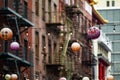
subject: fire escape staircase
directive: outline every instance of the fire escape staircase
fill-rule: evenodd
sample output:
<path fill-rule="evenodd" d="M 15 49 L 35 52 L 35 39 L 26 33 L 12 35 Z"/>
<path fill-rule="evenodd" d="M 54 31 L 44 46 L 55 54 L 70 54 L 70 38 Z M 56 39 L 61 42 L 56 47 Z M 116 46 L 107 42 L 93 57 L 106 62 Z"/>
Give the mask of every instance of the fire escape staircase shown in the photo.
<path fill-rule="evenodd" d="M 32 12 L 27 8 L 25 4 L 23 6 L 23 4 L 18 1 L 20 0 L 0 0 L 0 16 L 4 16 L 5 18 L 8 22 L 5 22 L 3 23 L 12 29 L 12 31 L 15 31 L 13 36 L 17 38 L 16 40 L 20 43 L 20 45 L 22 44 L 21 41 L 20 37 L 21 35 L 20 27 L 26 27 L 24 26 L 31 27 L 35 24 L 32 23 Z M 13 69 L 14 68 L 7 70 L 5 72 L 1 71 L 0 70 L 0 75 L 1 73 L 6 74 L 6 72 L 7 71 L 9 73 L 11 73 L 11 71 L 16 72 L 14 73 L 18 74 L 19 80 L 20 80 L 20 67 L 24 67 L 26 70 L 26 68 L 31 66 L 33 65 L 32 62 L 33 64 L 32 60 L 31 62 L 32 58 L 33 57 L 29 56 L 30 59 L 28 61 L 27 57 L 26 59 L 19 56 L 19 52 L 22 52 L 22 54 L 26 54 L 24 50 L 22 51 L 10 51 L 8 48 L 8 46 L 11 41 L 12 40 L 8 41 L 3 41 L 4 43 L 3 47 L 5 48 L 1 51 L 3 52 L 0 52 L 0 60 L 4 60 L 9 62 L 9 65 L 7 64 L 5 63 L 6 67 L 7 66 L 11 65 L 11 66 L 15 66 L 16 67 Z M 31 50 L 27 51 L 30 53 L 28 54 L 32 54 L 32 51 Z M 4 63 L 3 62 L 3 66 L 4 68 Z M 13 65 L 11 64 L 15 64 Z M 16 70 L 14 70 L 15 68 Z M 23 46 L 22 47 L 23 49 Z"/>
<path fill-rule="evenodd" d="M 0 0 L 0 15 L 10 15 L 17 16 L 18 21 L 18 25 L 21 26 L 34 26 L 34 24 L 32 22 L 32 11 L 27 7 L 28 6 L 24 4 L 19 2 L 19 0 Z"/>

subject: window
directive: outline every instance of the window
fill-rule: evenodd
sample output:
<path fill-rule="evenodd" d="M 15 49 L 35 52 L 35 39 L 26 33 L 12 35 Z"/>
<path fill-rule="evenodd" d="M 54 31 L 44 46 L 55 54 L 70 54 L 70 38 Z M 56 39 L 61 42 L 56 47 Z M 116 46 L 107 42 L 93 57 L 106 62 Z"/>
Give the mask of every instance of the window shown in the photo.
<path fill-rule="evenodd" d="M 106 3 L 107 8 L 108 7 L 110 6 L 110 2 L 108 0 Z"/>
<path fill-rule="evenodd" d="M 51 22 L 51 0 L 48 0 L 48 18 L 49 20 L 47 21 Z"/>
<path fill-rule="evenodd" d="M 51 41 L 52 40 L 48 39 L 49 43 L 48 44 L 48 63 L 52 63 L 52 55 L 50 54 L 52 54 L 51 50 L 52 52 L 52 46 Z"/>
<path fill-rule="evenodd" d="M 25 54 L 24 52 L 24 58 L 27 59 L 28 51 L 28 41 L 26 40 L 24 40 L 24 50 Z"/>
<path fill-rule="evenodd" d="M 25 0 L 24 2 L 24 15 L 23 15 L 26 19 L 27 17 L 27 10 L 28 12 L 27 8 L 28 4 Z"/>
<path fill-rule="evenodd" d="M 54 5 L 54 22 L 56 22 L 57 18 L 57 7 L 55 3 Z"/>
<path fill-rule="evenodd" d="M 115 1 L 113 0 L 112 2 L 112 6 L 115 6 Z"/>
<path fill-rule="evenodd" d="M 70 5 L 70 0 L 65 0 L 65 3 L 69 5 Z M 73 0 L 73 1 L 74 1 L 75 0 Z"/>
<path fill-rule="evenodd" d="M 45 0 L 42 0 L 42 18 L 45 22 Z"/>
<path fill-rule="evenodd" d="M 37 71 L 36 70 L 35 76 L 36 80 L 40 80 L 40 73 Z"/>
<path fill-rule="evenodd" d="M 35 3 L 35 13 L 38 17 L 39 15 L 39 0 L 36 0 Z"/>
<path fill-rule="evenodd" d="M 38 59 L 39 57 L 39 32 L 36 31 L 35 34 L 35 54 Z"/>
<path fill-rule="evenodd" d="M 42 36 L 42 51 L 45 52 L 46 45 L 45 42 L 45 36 Z"/>

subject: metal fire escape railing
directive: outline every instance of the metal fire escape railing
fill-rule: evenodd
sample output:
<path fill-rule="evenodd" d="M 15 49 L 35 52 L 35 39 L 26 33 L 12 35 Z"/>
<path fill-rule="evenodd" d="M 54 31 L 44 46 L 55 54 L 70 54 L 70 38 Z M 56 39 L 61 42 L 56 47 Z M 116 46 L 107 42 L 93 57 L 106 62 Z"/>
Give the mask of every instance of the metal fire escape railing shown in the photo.
<path fill-rule="evenodd" d="M 28 9 L 27 5 L 24 4 L 26 3 L 20 3 L 19 0 L 0 0 L 0 14 L 2 14 L 1 16 L 5 17 L 5 18 L 7 22 L 2 22 L 6 25 L 11 28 L 14 34 L 13 36 L 13 40 L 11 40 L 5 41 L 5 45 L 2 45 L 2 47 L 5 47 L 0 51 L 4 51 L 0 53 L 0 56 L 1 60 L 5 60 L 9 62 L 9 64 L 3 63 L 2 66 L 6 65 L 9 69 L 7 70 L 9 74 L 10 73 L 13 72 L 18 74 L 18 80 L 20 80 L 23 78 L 20 75 L 29 67 L 30 67 L 32 71 L 33 71 L 31 67 L 33 63 L 32 60 L 33 60 L 32 55 L 32 51 L 31 49 L 27 49 L 29 48 L 23 44 L 21 40 L 24 40 L 22 39 L 21 39 L 21 35 L 20 30 L 22 25 L 22 28 L 24 28 L 24 26 L 30 27 L 28 26 L 33 26 L 32 19 L 32 12 Z M 8 45 L 13 41 L 14 41 L 14 40 L 18 42 L 19 44 L 20 42 L 20 49 L 17 51 L 13 51 L 10 49 L 8 49 Z M 25 68 L 25 69 L 21 71 L 20 67 Z M 4 74 L 6 73 L 1 70 L 0 69 L 0 73 L 2 72 Z M 33 76 L 31 72 L 31 74 L 31 79 Z M 15 66 L 15 68 L 14 68 L 11 66 Z"/>
<path fill-rule="evenodd" d="M 51 12 L 46 11 L 45 14 L 46 20 L 45 21 L 47 25 L 62 25 L 64 23 L 63 21 L 65 14 L 64 16 L 64 11 L 63 13 L 60 11 L 49 11 Z"/>
<path fill-rule="evenodd" d="M 20 27 L 21 26 L 33 26 L 34 24 L 32 22 L 32 16 L 33 12 L 28 8 L 27 4 L 19 2 L 19 0 L 0 0 L 0 14 L 5 14 L 3 15 L 10 14 L 14 14 L 12 15 L 19 17 L 17 18 L 20 23 L 18 23 Z"/>

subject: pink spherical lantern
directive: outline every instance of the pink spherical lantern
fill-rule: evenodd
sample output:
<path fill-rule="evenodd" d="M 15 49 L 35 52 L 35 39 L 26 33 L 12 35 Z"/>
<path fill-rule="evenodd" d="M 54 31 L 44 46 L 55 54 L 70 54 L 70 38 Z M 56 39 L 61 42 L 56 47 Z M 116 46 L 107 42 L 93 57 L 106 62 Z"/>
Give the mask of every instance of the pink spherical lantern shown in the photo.
<path fill-rule="evenodd" d="M 89 40 L 90 39 L 95 39 L 99 37 L 100 35 L 100 31 L 98 27 L 90 27 L 87 32 Z"/>
<path fill-rule="evenodd" d="M 18 50 L 19 48 L 20 47 L 18 42 L 12 42 L 10 45 L 10 49 L 13 50 Z"/>
<path fill-rule="evenodd" d="M 3 28 L 2 30 L 1 28 L 0 35 L 1 39 L 6 40 L 12 39 L 13 33 L 11 29 L 9 28 Z"/>
<path fill-rule="evenodd" d="M 11 80 L 17 80 L 18 77 L 17 74 L 12 74 L 11 76 Z"/>
<path fill-rule="evenodd" d="M 77 42 L 73 42 L 71 46 L 72 51 L 74 52 L 78 52 L 80 49 L 81 48 L 79 43 Z"/>
<path fill-rule="evenodd" d="M 58 80 L 66 80 L 66 78 L 64 77 L 62 77 Z"/>
<path fill-rule="evenodd" d="M 111 75 L 110 74 L 107 78 L 107 80 L 114 80 L 114 77 Z"/>

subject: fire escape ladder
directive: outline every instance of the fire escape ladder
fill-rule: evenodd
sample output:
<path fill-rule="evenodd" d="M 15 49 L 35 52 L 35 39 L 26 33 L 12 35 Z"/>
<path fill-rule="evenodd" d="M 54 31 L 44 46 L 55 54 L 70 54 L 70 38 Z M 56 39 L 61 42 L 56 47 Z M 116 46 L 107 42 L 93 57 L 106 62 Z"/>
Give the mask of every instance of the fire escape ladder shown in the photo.
<path fill-rule="evenodd" d="M 64 64 L 65 66 L 65 59 L 67 51 L 68 45 L 70 38 L 71 33 L 70 28 L 69 26 L 68 28 L 68 32 L 67 30 L 65 43 L 63 46 L 62 59 L 61 58 L 62 62 L 61 60 L 63 66 Z"/>
<path fill-rule="evenodd" d="M 70 39 L 70 34 L 68 33 L 65 35 L 67 36 L 63 49 L 63 54 L 62 57 L 63 55 L 62 59 L 63 57 L 62 61 L 63 66 L 65 63 L 66 51 L 67 51 L 68 43 Z"/>
<path fill-rule="evenodd" d="M 15 62 L 16 69 L 18 76 L 18 80 L 20 80 L 20 73 L 18 67 L 16 59 Z"/>
<path fill-rule="evenodd" d="M 18 38 L 19 42 L 21 42 L 20 35 L 20 31 L 18 26 L 17 17 L 14 17 L 15 21 L 16 29 L 17 29 L 17 33 L 19 40 Z"/>

